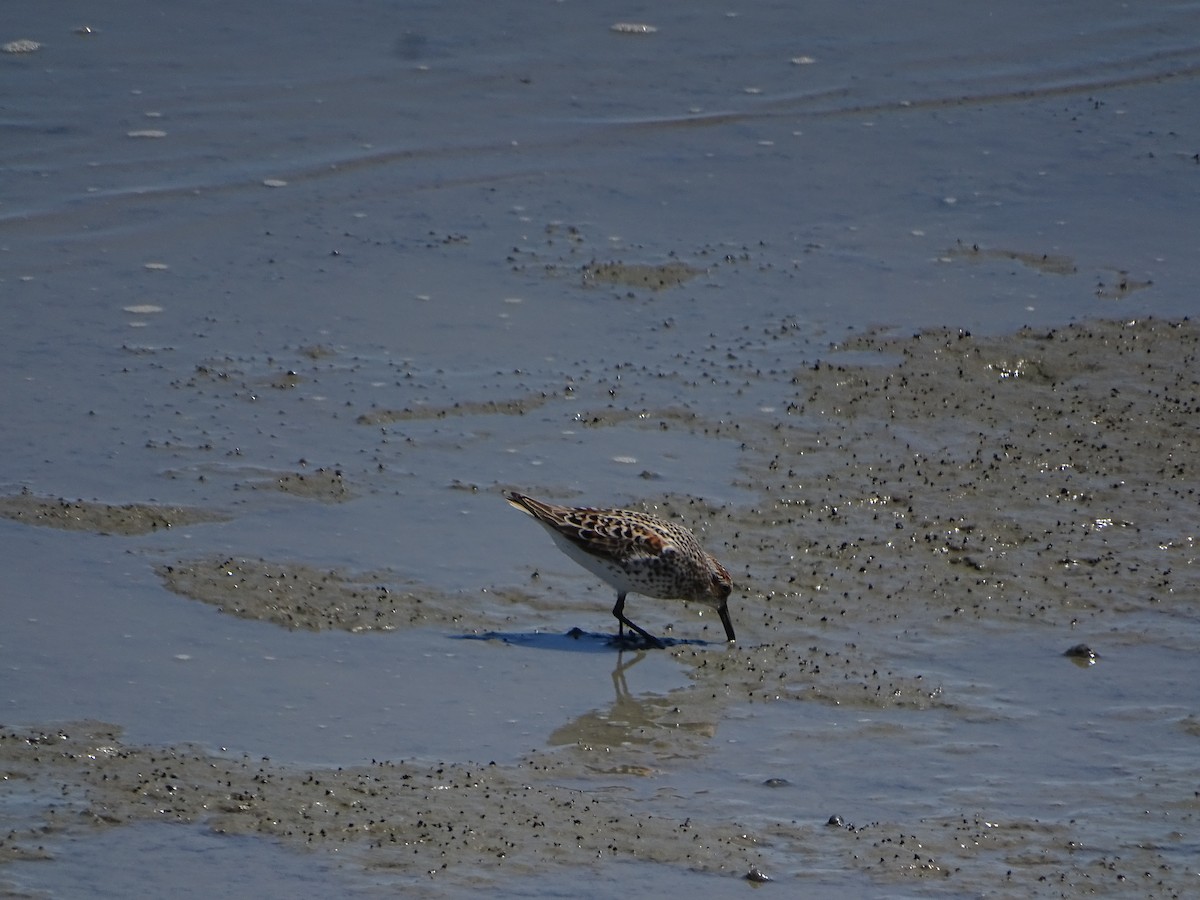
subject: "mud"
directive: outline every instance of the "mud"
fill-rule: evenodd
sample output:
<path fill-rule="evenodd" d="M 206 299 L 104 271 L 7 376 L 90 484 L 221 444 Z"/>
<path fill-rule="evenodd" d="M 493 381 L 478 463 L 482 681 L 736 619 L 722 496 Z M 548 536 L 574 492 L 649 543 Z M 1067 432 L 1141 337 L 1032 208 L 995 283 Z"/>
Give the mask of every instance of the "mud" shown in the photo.
<path fill-rule="evenodd" d="M 381 760 L 369 767 L 299 771 L 273 765 L 267 759 L 213 757 L 194 748 L 127 747 L 121 743 L 119 729 L 99 723 L 77 723 L 49 730 L 5 730 L 0 736 L 0 754 L 5 779 L 13 783 L 62 783 L 64 788 L 41 824 L 0 837 L 0 858 L 29 859 L 46 855 L 41 842 L 60 834 L 142 821 L 203 822 L 218 833 L 263 835 L 298 846 L 354 853 L 375 869 L 404 872 L 420 878 L 442 874 L 477 880 L 498 869 L 527 873 L 552 865 L 589 865 L 600 859 L 649 859 L 713 872 L 744 871 L 743 861 L 757 859 L 752 840 L 734 825 L 706 826 L 633 810 L 619 799 L 554 785 L 536 760 L 505 769 L 488 762 L 420 763 Z"/>
<path fill-rule="evenodd" d="M 435 598 L 434 592 L 426 589 L 418 593 L 393 590 L 383 582 L 396 579 L 394 574 L 345 575 L 335 570 L 321 570 L 299 563 L 270 562 L 262 559 L 227 558 L 203 560 L 184 560 L 159 566 L 156 570 L 169 590 L 241 618 L 270 622 L 288 629 L 366 631 L 389 631 L 403 625 L 459 622 L 461 600 L 447 597 Z"/>
<path fill-rule="evenodd" d="M 356 420 L 359 425 L 373 425 L 377 426 L 409 421 L 431 420 L 489 414 L 522 415 L 537 409 L 549 400 L 549 396 L 540 396 L 507 401 L 457 402 L 448 406 L 437 406 L 410 408 L 399 410 L 382 410 L 361 414 Z"/>
<path fill-rule="evenodd" d="M 1070 257 L 1058 254 L 1034 253 L 995 248 L 986 248 L 976 244 L 968 246 L 960 242 L 946 252 L 947 258 L 960 258 L 970 261 L 997 260 L 1013 260 L 1033 269 L 1047 274 L 1070 275 L 1078 271 L 1075 261 Z"/>
<path fill-rule="evenodd" d="M 82 531 L 112 535 L 141 535 L 165 529 L 199 523 L 225 521 L 229 516 L 217 511 L 175 506 L 135 503 L 115 505 L 92 501 L 40 497 L 28 492 L 0 498 L 0 516 L 22 523 L 74 531 Z"/>
<path fill-rule="evenodd" d="M 584 266 L 582 271 L 584 284 L 607 284 L 650 289 L 655 291 L 678 286 L 704 273 L 705 270 L 679 262 L 673 262 L 656 265 L 609 262 L 599 263 L 593 262 Z"/>
<path fill-rule="evenodd" d="M 700 277 L 754 263 L 753 256 L 746 247 L 732 244 L 706 244 L 692 248 L 669 251 L 670 260 L 662 263 L 641 263 L 599 258 L 611 252 L 614 237 L 597 234 L 593 227 L 555 221 L 544 224 L 542 241 L 527 240 L 512 249 L 506 259 L 514 273 L 533 272 L 578 284 L 591 289 L 612 287 L 629 289 L 625 296 L 634 296 L 637 290 L 649 290 L 652 295 L 684 285 Z M 633 246 L 629 250 L 646 252 L 644 247 Z"/>
<path fill-rule="evenodd" d="M 252 489 L 271 489 L 293 496 L 333 503 L 339 503 L 353 499 L 354 493 L 347 484 L 341 472 L 337 470 L 321 467 L 309 472 L 293 472 L 281 473 L 260 481 L 252 481 L 247 484 Z"/>
<path fill-rule="evenodd" d="M 742 444 L 737 488 L 758 499 L 742 504 L 662 493 L 646 509 L 687 523 L 731 570 L 739 591 L 730 607 L 741 642 L 725 649 L 716 620 L 697 609 L 634 598 L 638 622 L 677 641 L 665 652 L 688 669 L 690 684 L 660 696 L 631 696 L 623 681 L 640 657 L 614 671 L 614 704 L 564 723 L 518 764 L 394 762 L 344 769 L 306 769 L 180 747 L 125 746 L 115 725 L 11 726 L 0 743 L 5 778 L 48 794 L 36 821 L 12 830 L 0 844 L 7 859 L 37 858 L 46 836 L 141 821 L 199 821 L 220 832 L 269 835 L 299 847 L 355 851 L 365 866 L 413 877 L 435 873 L 467 885 L 502 870 L 519 875 L 627 858 L 742 877 L 754 865 L 770 876 L 804 859 L 831 861 L 885 883 L 994 884 L 1016 896 L 1081 890 L 1114 896 L 1135 882 L 1154 896 L 1180 896 L 1192 879 L 1172 835 L 1195 827 L 1200 801 L 1176 789 L 1188 774 L 1163 761 L 1156 776 L 1169 792 L 1132 780 L 1097 786 L 1111 817 L 1140 816 L 1138 829 L 1105 831 L 1101 848 L 1085 820 L 1009 815 L 1000 823 L 971 810 L 861 823 L 742 814 L 681 794 L 646 804 L 638 787 L 677 777 L 685 762 L 703 760 L 729 716 L 804 701 L 847 711 L 968 721 L 1004 718 L 980 695 L 928 673 L 896 649 L 898 639 L 932 634 L 962 638 L 991 626 L 1089 636 L 1087 665 L 1106 666 L 1110 647 L 1149 643 L 1165 652 L 1194 649 L 1179 625 L 1200 617 L 1197 407 L 1200 331 L 1192 321 L 1092 322 L 989 338 L 945 328 L 903 337 L 879 330 L 831 347 L 819 363 L 785 369 L 729 348 L 721 377 L 734 396 L 753 395 L 757 411 L 699 415 L 678 399 L 668 408 L 634 400 L 594 411 L 592 427 L 682 428 L 699 439 L 737 435 Z M 156 569 L 170 591 L 240 616 L 294 629 L 372 631 L 452 623 L 462 634 L 521 643 L 531 614 L 579 612 L 579 601 L 532 577 L 528 585 L 493 587 L 488 602 L 411 583 L 391 571 L 351 574 L 298 561 L 224 557 L 165 562 Z M 6 501 L 15 519 L 36 524 L 44 510 L 97 531 L 116 531 L 128 521 L 179 523 L 182 510 L 78 504 L 19 497 Z M 1073 636 L 1055 650 L 1065 682 Z M 590 618 L 606 625 L 607 593 L 599 594 Z M 459 482 L 448 488 L 486 494 L 496 488 Z M 479 414 L 517 416 L 525 409 L 486 407 Z M 1195 716 L 1180 721 L 1178 734 L 1196 736 Z M 785 771 L 768 778 L 787 790 Z"/>
<path fill-rule="evenodd" d="M 948 330 L 901 338 L 868 335 L 839 349 L 887 360 L 879 365 L 843 365 L 837 356 L 794 378 L 797 390 L 756 462 L 747 466 L 748 485 L 762 487 L 768 499 L 752 536 L 730 541 L 771 611 L 781 601 L 805 617 L 852 617 L 867 621 L 894 620 L 893 597 L 938 616 L 1073 622 L 1108 611 L 1195 609 L 1198 453 L 1192 422 L 1200 399 L 1196 371 L 1198 330 L 1192 322 L 1147 321 L 1080 325 L 987 340 Z M 771 559 L 793 559 L 792 567 L 770 566 Z M 811 536 L 805 541 L 788 541 L 795 532 Z"/>

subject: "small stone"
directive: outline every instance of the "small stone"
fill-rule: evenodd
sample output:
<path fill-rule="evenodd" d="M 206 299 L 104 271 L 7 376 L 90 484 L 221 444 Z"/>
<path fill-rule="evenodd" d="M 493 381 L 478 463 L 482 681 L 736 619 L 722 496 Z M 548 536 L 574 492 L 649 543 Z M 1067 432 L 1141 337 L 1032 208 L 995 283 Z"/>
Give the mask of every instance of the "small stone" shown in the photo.
<path fill-rule="evenodd" d="M 744 879 L 754 883 L 764 883 L 772 880 L 769 876 L 764 873 L 756 866 L 751 866 Z"/>

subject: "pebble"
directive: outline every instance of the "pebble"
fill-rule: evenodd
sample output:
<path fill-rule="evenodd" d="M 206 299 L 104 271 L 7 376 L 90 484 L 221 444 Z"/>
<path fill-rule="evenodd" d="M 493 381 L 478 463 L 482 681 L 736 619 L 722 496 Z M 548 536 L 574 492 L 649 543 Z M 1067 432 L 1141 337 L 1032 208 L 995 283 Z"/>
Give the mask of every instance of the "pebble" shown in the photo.
<path fill-rule="evenodd" d="M 758 883 L 764 883 L 772 880 L 769 876 L 764 873 L 756 866 L 751 866 L 746 875 L 745 879 L 751 882 Z"/>

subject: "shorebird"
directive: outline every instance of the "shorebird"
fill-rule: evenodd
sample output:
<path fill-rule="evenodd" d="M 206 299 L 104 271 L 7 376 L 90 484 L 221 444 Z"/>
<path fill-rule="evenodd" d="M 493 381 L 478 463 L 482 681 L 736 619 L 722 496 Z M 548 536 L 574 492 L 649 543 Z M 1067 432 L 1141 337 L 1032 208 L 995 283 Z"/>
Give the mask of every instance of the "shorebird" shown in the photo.
<path fill-rule="evenodd" d="M 650 644 L 661 647 L 663 643 L 625 617 L 624 608 L 627 592 L 663 599 L 679 599 L 707 604 L 717 611 L 729 642 L 736 641 L 727 606 L 733 583 L 727 570 L 702 548 L 694 534 L 685 527 L 640 511 L 583 507 L 567 507 L 543 502 L 511 490 L 502 494 L 512 506 L 534 517 L 548 532 L 562 551 L 617 590 L 617 599 L 612 611 L 619 623 L 618 639 L 623 639 L 626 626 Z"/>

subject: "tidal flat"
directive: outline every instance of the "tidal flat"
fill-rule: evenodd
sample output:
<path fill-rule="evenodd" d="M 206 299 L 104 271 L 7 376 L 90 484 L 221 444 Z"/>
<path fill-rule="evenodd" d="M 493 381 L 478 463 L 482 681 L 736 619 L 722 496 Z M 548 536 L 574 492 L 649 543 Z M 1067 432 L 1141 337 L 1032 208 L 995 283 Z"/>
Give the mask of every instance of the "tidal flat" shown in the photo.
<path fill-rule="evenodd" d="M 132 549 L 161 584 L 155 603 L 206 606 L 251 628 L 345 632 L 366 641 L 403 630 L 426 644 L 470 647 L 434 688 L 421 680 L 419 658 L 404 669 L 420 690 L 470 695 L 515 664 L 504 699 L 514 710 L 538 704 L 540 681 L 578 678 L 572 658 L 610 659 L 613 700 L 559 722 L 508 758 L 385 758 L 331 767 L 201 745 L 130 742 L 119 724 L 85 720 L 8 725 L 0 744 L 6 782 L 20 788 L 0 850 L 10 862 L 48 859 L 89 835 L 148 822 L 190 824 L 216 833 L 263 836 L 298 850 L 330 853 L 408 884 L 434 881 L 450 890 L 546 877 L 621 860 L 718 877 L 758 872 L 801 884 L 810 865 L 859 873 L 862 883 L 971 893 L 997 883 L 1014 894 L 1063 888 L 1118 894 L 1132 880 L 1166 897 L 1190 884 L 1188 833 L 1200 808 L 1191 775 L 1199 728 L 1187 676 L 1197 632 L 1196 362 L 1200 331 L 1192 322 L 1102 322 L 988 338 L 939 328 L 904 338 L 872 333 L 831 348 L 823 361 L 779 376 L 764 375 L 754 361 L 725 366 L 732 393 L 776 390 L 778 406 L 690 420 L 638 402 L 638 429 L 681 431 L 697 443 L 738 437 L 737 500 L 719 502 L 647 489 L 646 508 L 690 524 L 735 573 L 738 644 L 726 648 L 710 613 L 634 596 L 641 618 L 675 639 L 667 650 L 630 651 L 609 643 L 606 591 L 543 554 L 536 533 L 527 533 L 532 581 L 495 585 L 485 594 L 428 589 L 388 570 L 356 575 L 318 569 L 302 558 L 174 559 L 163 546 Z M 499 487 L 444 485 L 447 501 L 501 510 Z M 128 508 L 104 506 L 84 517 L 98 533 L 115 533 Z M 655 657 L 677 671 L 639 685 L 639 668 Z M 598 407 L 586 427 L 604 430 L 626 416 Z M 479 414 L 522 428 L 525 415 L 511 411 Z M 548 416 L 579 401 L 560 397 L 543 406 Z M 377 687 L 364 680 L 357 689 L 383 703 Z M 1091 652 L 1083 659 L 1064 654 L 1082 642 Z M 254 683 L 237 692 L 253 707 Z"/>
<path fill-rule="evenodd" d="M 0 442 L 0 893 L 20 897 L 394 896 L 624 897 L 786 888 L 807 897 L 1188 896 L 1198 894 L 1197 376 L 1195 204 L 1200 10 L 1185 4 L 817 5 L 768 0 L 751 5 L 477 4 L 469 18 L 440 3 L 198 6 L 8 0 L 0 60 L 6 87 L 4 189 L 0 202 Z M 504 489 L 571 504 L 641 508 L 686 524 L 734 576 L 732 647 L 711 610 L 631 595 L 626 610 L 667 648 L 613 644 L 613 594 L 504 503 Z"/>

